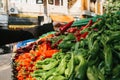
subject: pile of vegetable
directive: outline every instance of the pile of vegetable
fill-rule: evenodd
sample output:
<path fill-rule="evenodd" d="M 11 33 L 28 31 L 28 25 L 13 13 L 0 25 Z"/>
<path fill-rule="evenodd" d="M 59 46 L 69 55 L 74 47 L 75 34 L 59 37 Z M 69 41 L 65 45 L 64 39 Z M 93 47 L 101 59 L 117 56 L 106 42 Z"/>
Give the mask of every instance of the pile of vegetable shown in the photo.
<path fill-rule="evenodd" d="M 15 67 L 17 75 L 17 80 L 119 80 L 120 78 L 120 61 L 119 63 L 120 57 L 120 14 L 119 12 L 117 13 L 112 13 L 106 14 L 98 18 L 98 19 L 94 24 L 92 20 L 91 20 L 85 25 L 80 27 L 70 26 L 73 24 L 73 20 L 65 25 L 60 27 L 58 32 L 55 33 L 54 36 L 50 37 L 46 39 L 42 39 L 38 42 L 36 46 L 34 46 L 20 50 L 18 50 L 17 54 L 18 56 L 13 60 L 14 64 L 14 69 Z M 19 68 L 17 69 L 22 62 L 22 64 L 21 69 L 24 70 L 24 68 L 32 68 L 27 65 L 26 67 L 23 67 L 25 59 L 27 63 L 27 61 L 27 57 L 21 58 L 21 60 L 19 60 L 19 58 L 28 53 L 22 53 L 25 51 L 29 51 L 29 55 L 31 53 L 37 57 L 41 56 L 40 59 L 35 58 L 35 60 L 28 62 L 28 63 L 32 62 L 34 63 L 32 67 L 33 68 L 31 72 L 28 72 L 28 74 L 31 78 L 25 77 L 21 79 L 18 79 Z M 50 50 L 54 52 L 50 53 L 48 49 L 45 53 L 42 49 L 40 54 L 40 55 L 36 55 L 41 48 L 39 47 L 42 47 L 46 45 L 45 43 L 49 44 Z M 51 56 L 47 57 L 46 58 L 46 54 Z"/>
<path fill-rule="evenodd" d="M 117 13 L 115 12 L 120 11 L 120 0 L 107 0 L 104 4 L 104 13 Z"/>
<path fill-rule="evenodd" d="M 47 58 L 51 58 L 53 54 L 57 53 L 55 52 L 60 52 L 58 51 L 60 50 L 51 48 L 50 43 L 50 42 L 45 40 L 48 38 L 49 36 L 49 38 L 53 36 L 51 34 L 49 35 L 48 36 L 41 39 L 37 42 L 34 42 L 29 45 L 28 45 L 25 47 L 20 48 L 17 50 L 17 54 L 15 56 L 13 60 L 13 75 L 14 73 L 13 78 L 13 80 L 37 80 L 35 79 L 31 76 L 31 72 L 32 74 L 35 69 L 36 71 L 36 69 L 35 65 L 37 61 L 43 60 Z"/>

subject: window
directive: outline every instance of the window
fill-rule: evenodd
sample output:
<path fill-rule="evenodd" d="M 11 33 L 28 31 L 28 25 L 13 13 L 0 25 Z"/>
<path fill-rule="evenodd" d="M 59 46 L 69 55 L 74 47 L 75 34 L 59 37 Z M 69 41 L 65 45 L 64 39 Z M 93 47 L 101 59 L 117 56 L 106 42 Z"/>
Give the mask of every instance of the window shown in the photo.
<path fill-rule="evenodd" d="M 58 6 L 60 5 L 60 0 L 55 0 L 55 5 Z"/>
<path fill-rule="evenodd" d="M 49 5 L 50 4 L 53 4 L 53 0 L 48 0 Z"/>
<path fill-rule="evenodd" d="M 36 4 L 43 4 L 43 0 L 36 0 Z"/>
<path fill-rule="evenodd" d="M 48 3 L 52 5 L 59 6 L 63 6 L 63 0 L 48 0 Z"/>

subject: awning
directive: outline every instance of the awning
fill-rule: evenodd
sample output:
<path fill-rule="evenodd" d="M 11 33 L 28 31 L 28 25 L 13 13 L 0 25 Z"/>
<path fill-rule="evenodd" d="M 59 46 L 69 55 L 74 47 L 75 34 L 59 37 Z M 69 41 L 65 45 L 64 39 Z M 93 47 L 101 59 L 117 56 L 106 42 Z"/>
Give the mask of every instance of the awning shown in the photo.
<path fill-rule="evenodd" d="M 73 17 L 69 15 L 59 14 L 50 14 L 51 19 L 56 22 L 69 22 L 74 20 L 74 18 Z"/>
<path fill-rule="evenodd" d="M 8 28 L 14 30 L 27 28 L 31 28 L 37 26 L 35 25 L 9 25 Z"/>

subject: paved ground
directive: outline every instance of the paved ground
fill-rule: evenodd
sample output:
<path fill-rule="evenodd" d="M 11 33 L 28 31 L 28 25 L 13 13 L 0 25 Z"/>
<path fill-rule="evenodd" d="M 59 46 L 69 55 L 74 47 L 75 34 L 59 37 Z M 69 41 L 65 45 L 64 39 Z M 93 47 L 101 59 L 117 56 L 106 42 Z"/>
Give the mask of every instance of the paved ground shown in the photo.
<path fill-rule="evenodd" d="M 12 75 L 11 70 L 11 63 L 12 53 L 8 53 L 6 54 L 0 54 L 0 80 L 12 80 L 11 75 Z"/>

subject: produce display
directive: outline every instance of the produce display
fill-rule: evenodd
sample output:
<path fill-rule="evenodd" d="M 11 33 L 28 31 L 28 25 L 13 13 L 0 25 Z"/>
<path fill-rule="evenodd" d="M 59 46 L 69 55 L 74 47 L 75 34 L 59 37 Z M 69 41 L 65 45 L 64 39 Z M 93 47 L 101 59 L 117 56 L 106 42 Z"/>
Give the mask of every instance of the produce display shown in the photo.
<path fill-rule="evenodd" d="M 105 2 L 104 5 L 104 13 L 114 13 L 120 10 L 120 0 L 109 0 Z"/>
<path fill-rule="evenodd" d="M 91 20 L 85 25 L 79 27 L 75 26 L 70 26 L 72 25 L 74 21 L 72 21 L 63 26 L 60 27 L 58 32 L 56 32 L 53 34 L 49 34 L 41 38 L 34 42 L 29 45 L 19 49 L 16 52 L 16 54 L 13 60 L 13 80 L 120 80 L 120 29 L 120 13 L 118 12 L 116 13 L 110 13 L 103 15 L 98 18 L 96 22 L 94 22 Z"/>

